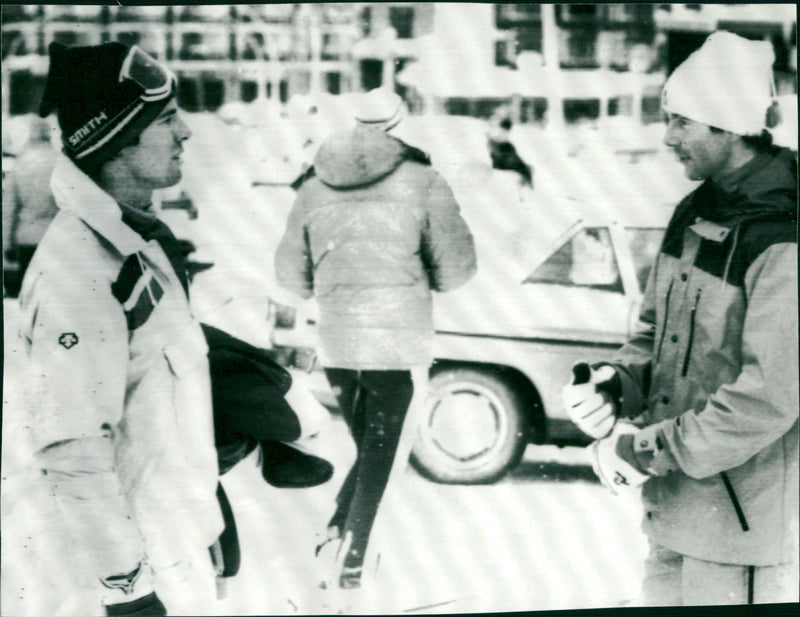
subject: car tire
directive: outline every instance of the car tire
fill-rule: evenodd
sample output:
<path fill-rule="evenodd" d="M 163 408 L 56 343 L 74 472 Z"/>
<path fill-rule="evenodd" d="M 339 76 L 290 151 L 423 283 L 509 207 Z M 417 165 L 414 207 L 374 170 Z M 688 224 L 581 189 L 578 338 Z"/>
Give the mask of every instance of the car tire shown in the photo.
<path fill-rule="evenodd" d="M 528 427 L 521 398 L 499 371 L 457 367 L 441 370 L 431 376 L 429 392 L 421 418 L 416 441 L 411 454 L 411 463 L 420 474 L 436 482 L 451 484 L 482 484 L 497 481 L 519 462 L 527 444 Z"/>

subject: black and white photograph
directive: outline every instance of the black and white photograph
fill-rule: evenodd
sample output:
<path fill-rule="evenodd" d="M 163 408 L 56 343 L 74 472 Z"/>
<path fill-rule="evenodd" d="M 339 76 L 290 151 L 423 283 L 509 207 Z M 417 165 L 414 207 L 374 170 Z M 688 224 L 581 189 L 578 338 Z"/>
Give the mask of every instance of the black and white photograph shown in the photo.
<path fill-rule="evenodd" d="M 798 347 L 798 153 L 797 4 L 395 2 L 168 4 L 122 2 L 98 4 L 8 4 L 1 5 L 3 342 L 0 615 L 12 617 L 308 615 L 585 614 L 788 615 L 800 610 L 800 363 Z"/>

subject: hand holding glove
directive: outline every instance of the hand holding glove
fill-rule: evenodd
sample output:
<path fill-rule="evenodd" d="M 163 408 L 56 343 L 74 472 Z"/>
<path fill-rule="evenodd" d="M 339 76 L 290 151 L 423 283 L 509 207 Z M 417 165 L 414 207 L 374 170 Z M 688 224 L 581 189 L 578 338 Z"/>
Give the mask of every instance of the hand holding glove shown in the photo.
<path fill-rule="evenodd" d="M 620 440 L 631 449 L 631 459 L 636 460 L 633 456 L 633 440 L 630 436 L 640 432 L 639 428 L 628 422 L 622 421 L 615 424 L 612 434 L 589 445 L 593 469 L 603 485 L 615 495 L 635 489 L 651 476 L 636 468 L 621 455 Z"/>
<path fill-rule="evenodd" d="M 580 362 L 573 367 L 573 373 L 571 383 L 562 388 L 562 400 L 565 408 L 572 422 L 585 433 L 595 439 L 603 438 L 610 433 L 616 421 L 616 405 L 611 394 L 613 381 L 617 375 L 613 367 L 605 365 L 593 370 L 586 362 Z"/>

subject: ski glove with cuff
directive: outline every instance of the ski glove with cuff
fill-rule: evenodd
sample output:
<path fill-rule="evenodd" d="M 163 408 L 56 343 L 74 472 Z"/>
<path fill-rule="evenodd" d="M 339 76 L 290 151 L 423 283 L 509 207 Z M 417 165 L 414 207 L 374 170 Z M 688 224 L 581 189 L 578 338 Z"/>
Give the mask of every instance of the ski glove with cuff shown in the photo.
<path fill-rule="evenodd" d="M 615 424 L 612 434 L 589 445 L 593 469 L 603 485 L 615 495 L 636 489 L 650 476 L 635 466 L 635 461 L 629 461 L 625 451 L 629 446 L 632 450 L 634 435 L 640 431 L 636 426 L 628 422 L 622 421 Z"/>
<path fill-rule="evenodd" d="M 668 450 L 663 447 L 658 425 L 652 425 L 641 429 L 624 420 L 616 423 L 611 435 L 595 442 L 589 446 L 594 471 L 604 485 L 615 495 L 620 491 L 636 488 L 651 476 L 662 476 L 672 473 L 679 468 L 675 459 Z"/>
<path fill-rule="evenodd" d="M 601 365 L 594 368 L 587 363 L 581 362 L 573 365 L 571 383 L 562 388 L 562 402 L 572 422 L 585 433 L 595 439 L 600 439 L 608 435 L 615 425 L 618 406 L 617 400 L 621 386 L 615 369 L 609 365 Z"/>

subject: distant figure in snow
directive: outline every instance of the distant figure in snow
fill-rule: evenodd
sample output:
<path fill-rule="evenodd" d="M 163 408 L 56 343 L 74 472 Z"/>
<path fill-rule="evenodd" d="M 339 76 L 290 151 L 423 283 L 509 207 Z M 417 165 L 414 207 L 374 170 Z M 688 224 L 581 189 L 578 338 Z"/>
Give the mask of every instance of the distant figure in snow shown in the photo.
<path fill-rule="evenodd" d="M 519 155 L 511 139 L 511 131 L 513 123 L 507 110 L 502 110 L 490 120 L 490 129 L 488 133 L 488 143 L 493 169 L 514 171 L 519 174 L 524 185 L 533 188 L 533 169 Z"/>

